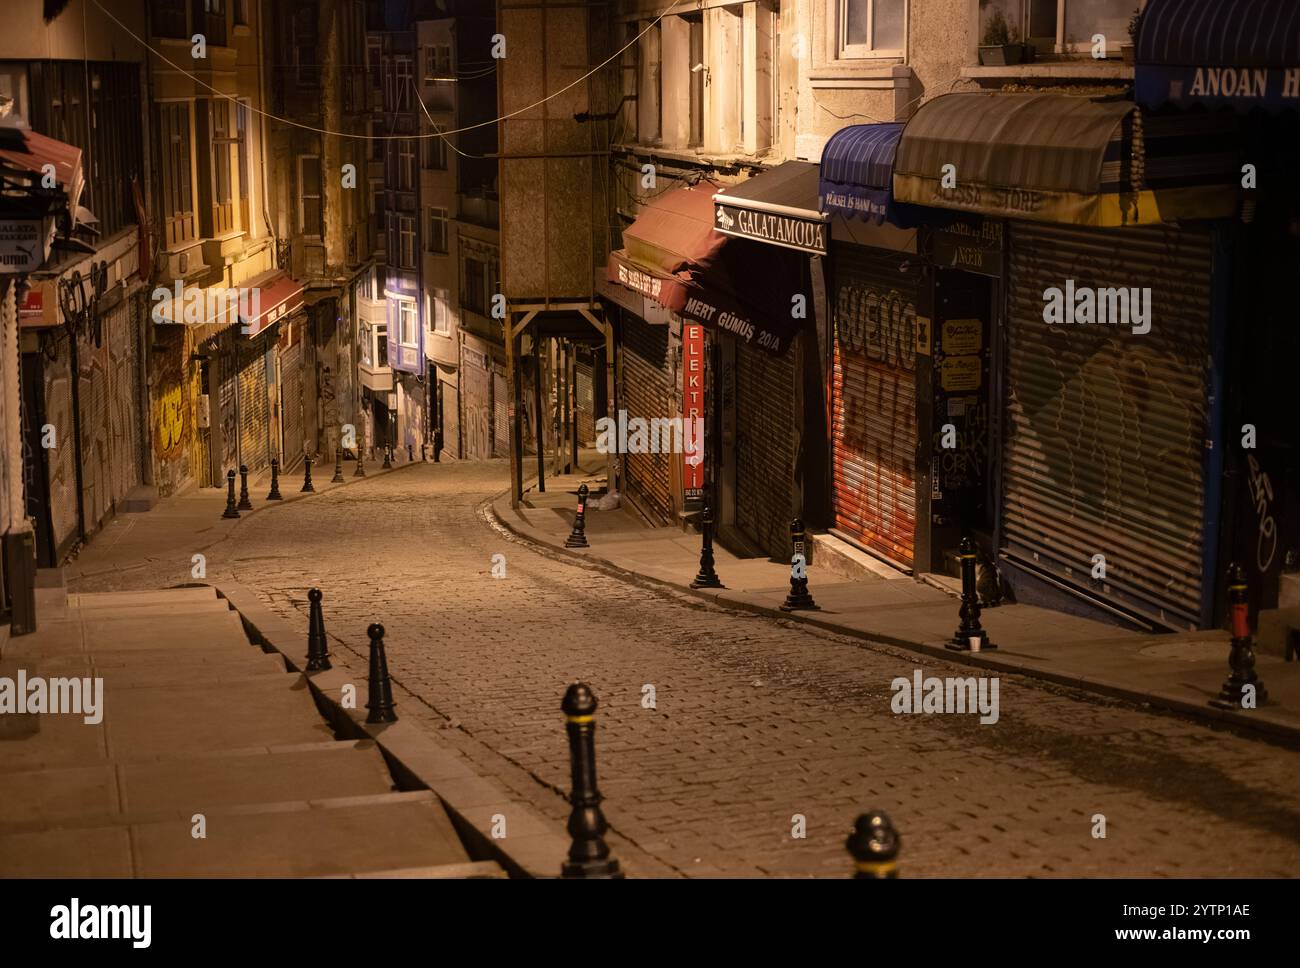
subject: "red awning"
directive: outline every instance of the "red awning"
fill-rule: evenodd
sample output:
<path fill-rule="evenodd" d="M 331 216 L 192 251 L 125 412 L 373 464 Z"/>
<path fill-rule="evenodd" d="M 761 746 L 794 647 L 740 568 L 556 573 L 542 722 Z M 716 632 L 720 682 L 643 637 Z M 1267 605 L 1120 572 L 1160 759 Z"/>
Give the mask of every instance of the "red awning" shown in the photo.
<path fill-rule="evenodd" d="M 670 190 L 655 198 L 624 232 L 625 248 L 611 253 L 606 266 L 606 278 L 653 300 L 681 316 L 702 323 L 707 328 L 724 330 L 773 354 L 782 355 L 803 322 L 792 315 L 793 296 L 803 294 L 805 306 L 811 304 L 807 257 L 790 250 L 729 237 L 713 230 L 713 195 L 720 186 L 702 182 L 699 186 Z"/>
<path fill-rule="evenodd" d="M 249 294 L 239 300 L 241 333 L 251 338 L 279 320 L 286 317 L 303 305 L 304 285 L 277 268 L 261 274 L 245 282 L 242 288 Z M 250 307 L 245 315 L 245 306 Z"/>
<path fill-rule="evenodd" d="M 84 185 L 81 149 L 38 133 L 29 129 L 23 128 L 16 131 L 22 140 L 22 147 L 8 146 L 0 149 L 0 163 L 13 169 L 32 173 L 39 178 L 44 173 L 46 164 L 53 165 L 57 184 L 63 188 L 69 199 L 69 210 L 75 213 Z"/>

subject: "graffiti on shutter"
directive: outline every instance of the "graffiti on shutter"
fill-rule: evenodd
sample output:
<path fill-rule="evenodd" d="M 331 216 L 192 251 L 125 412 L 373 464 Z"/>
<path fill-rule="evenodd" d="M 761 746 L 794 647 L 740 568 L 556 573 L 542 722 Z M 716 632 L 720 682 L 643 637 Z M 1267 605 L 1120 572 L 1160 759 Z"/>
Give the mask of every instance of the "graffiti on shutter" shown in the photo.
<path fill-rule="evenodd" d="M 623 392 L 621 396 L 629 425 L 636 417 L 645 420 L 648 427 L 651 420 L 674 417 L 671 376 L 667 364 L 668 327 L 650 325 L 630 314 L 623 314 Z M 625 487 L 641 509 L 658 524 L 668 524 L 672 514 L 670 453 L 640 453 L 625 455 L 626 476 Z M 616 446 L 616 436 L 610 443 Z"/>

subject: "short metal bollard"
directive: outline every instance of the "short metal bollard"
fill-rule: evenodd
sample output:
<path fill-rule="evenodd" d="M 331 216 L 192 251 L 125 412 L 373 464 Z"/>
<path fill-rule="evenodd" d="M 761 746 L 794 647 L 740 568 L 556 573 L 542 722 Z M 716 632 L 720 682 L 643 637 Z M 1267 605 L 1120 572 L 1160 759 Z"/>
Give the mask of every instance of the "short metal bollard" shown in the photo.
<path fill-rule="evenodd" d="M 357 450 L 357 463 L 352 477 L 365 477 L 366 475 L 364 467 L 364 452 L 362 448 L 358 447 Z"/>
<path fill-rule="evenodd" d="M 901 838 L 894 828 L 889 818 L 883 811 L 873 810 L 858 817 L 853 831 L 846 840 L 846 847 L 855 862 L 855 879 L 891 879 L 899 877 L 896 862 L 901 844 Z"/>
<path fill-rule="evenodd" d="M 615 879 L 624 877 L 604 838 L 609 826 L 600 807 L 602 798 L 598 790 L 594 746 L 595 713 L 598 705 L 595 696 L 586 684 L 579 682 L 568 686 L 562 704 L 570 750 L 572 788 L 570 798 L 572 809 L 567 828 L 572 840 L 567 859 L 562 865 L 561 875 L 565 878 L 592 878 Z"/>
<path fill-rule="evenodd" d="M 407 443 L 408 457 L 408 463 L 413 463 L 414 459 L 413 444 Z"/>
<path fill-rule="evenodd" d="M 253 510 L 253 506 L 250 501 L 248 489 L 248 467 L 241 464 L 239 469 L 240 483 L 240 492 L 239 501 L 237 507 L 240 510 Z"/>
<path fill-rule="evenodd" d="M 689 586 L 693 588 L 726 588 L 716 572 L 713 548 L 713 525 L 712 510 L 706 501 L 701 511 L 701 547 L 699 572 Z"/>
<path fill-rule="evenodd" d="M 221 518 L 239 518 L 240 514 L 237 508 L 235 493 L 235 471 L 232 469 L 227 472 L 228 491 L 226 507 Z"/>
<path fill-rule="evenodd" d="M 267 501 L 278 501 L 283 500 L 279 487 L 279 460 L 274 457 L 271 461 L 271 481 L 270 490 L 266 498 Z"/>
<path fill-rule="evenodd" d="M 989 641 L 987 633 L 980 624 L 980 609 L 976 584 L 976 552 L 973 540 L 968 536 L 962 538 L 959 545 L 959 556 L 962 582 L 961 605 L 959 611 L 960 623 L 951 641 L 945 644 L 949 650 L 974 652 L 996 649 L 996 645 Z"/>
<path fill-rule="evenodd" d="M 335 462 L 334 474 L 331 479 L 331 483 L 344 483 L 345 479 L 343 473 L 343 462 L 341 450 L 336 447 L 335 452 L 336 457 Z"/>
<path fill-rule="evenodd" d="M 1209 701 L 1210 705 L 1217 708 L 1238 710 L 1258 708 L 1267 702 L 1268 694 L 1264 685 L 1255 672 L 1255 657 L 1249 623 L 1248 589 L 1245 573 L 1239 564 L 1232 563 L 1228 571 L 1228 592 L 1232 638 L 1229 657 L 1230 673 L 1216 698 Z"/>
<path fill-rule="evenodd" d="M 384 460 L 382 466 L 383 469 L 392 469 L 392 450 L 391 445 L 384 448 Z"/>
<path fill-rule="evenodd" d="M 587 484 L 581 484 L 578 490 L 579 501 L 572 530 L 565 542 L 565 547 L 572 548 L 581 548 L 590 547 L 585 535 L 585 510 L 589 492 Z"/>
<path fill-rule="evenodd" d="M 392 695 L 391 681 L 388 672 L 384 642 L 385 631 L 382 624 L 372 623 L 367 630 L 370 641 L 370 647 L 367 708 L 368 712 L 366 723 L 385 723 L 396 722 L 398 718 L 394 710 L 395 704 Z"/>
<path fill-rule="evenodd" d="M 326 635 L 321 604 L 322 594 L 318 588 L 311 588 L 308 593 L 310 604 L 308 646 L 306 671 L 321 671 L 331 669 Z"/>
<path fill-rule="evenodd" d="M 304 455 L 304 481 L 300 491 L 301 493 L 314 492 L 315 490 L 313 485 L 311 472 L 312 468 L 312 460 L 310 456 Z"/>
<path fill-rule="evenodd" d="M 820 606 L 816 604 L 808 590 L 806 544 L 806 535 L 801 517 L 791 521 L 791 532 L 793 551 L 791 563 L 790 590 L 784 602 L 780 607 L 781 611 L 808 610 L 819 610 Z"/>

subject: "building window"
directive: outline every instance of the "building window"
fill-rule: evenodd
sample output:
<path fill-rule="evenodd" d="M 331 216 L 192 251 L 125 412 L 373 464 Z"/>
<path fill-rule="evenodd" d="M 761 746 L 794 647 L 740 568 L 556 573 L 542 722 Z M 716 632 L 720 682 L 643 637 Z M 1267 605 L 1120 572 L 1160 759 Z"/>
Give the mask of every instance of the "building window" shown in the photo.
<path fill-rule="evenodd" d="M 903 57 L 907 0 L 839 0 L 839 56 L 845 58 L 878 57 L 884 56 Z"/>
<path fill-rule="evenodd" d="M 223 0 L 193 0 L 193 30 L 204 35 L 209 46 L 225 46 L 227 42 L 227 33 L 226 18 Z"/>
<path fill-rule="evenodd" d="M 393 106 L 392 110 L 398 113 L 408 112 L 412 109 L 413 65 L 410 57 L 401 56 L 395 58 L 395 85 Z"/>
<path fill-rule="evenodd" d="M 173 247 L 196 238 L 196 229 L 192 187 L 191 160 L 190 106 L 187 102 L 160 104 L 158 108 L 163 216 L 165 221 L 166 245 Z"/>
<path fill-rule="evenodd" d="M 315 86 L 319 84 L 319 67 L 317 61 L 317 13 L 315 4 L 299 6 L 293 17 L 292 26 L 293 61 L 298 84 L 305 86 Z"/>
<path fill-rule="evenodd" d="M 251 222 L 249 206 L 249 194 L 253 176 L 250 164 L 250 157 L 248 139 L 248 132 L 250 109 L 247 101 L 241 100 L 236 103 L 236 128 L 237 160 L 239 180 L 240 226 L 245 232 L 251 230 Z"/>
<path fill-rule="evenodd" d="M 215 98 L 209 102 L 212 161 L 211 180 L 211 207 L 212 215 L 211 234 L 217 237 L 234 229 L 233 218 L 231 160 L 231 148 L 237 139 L 231 137 L 230 126 L 231 103 L 225 98 Z"/>
<path fill-rule="evenodd" d="M 155 37 L 190 39 L 187 20 L 186 0 L 156 0 L 151 5 L 151 26 L 152 32 Z"/>
<path fill-rule="evenodd" d="M 1119 56 L 1121 45 L 1132 43 L 1128 33 L 1128 22 L 1135 8 L 1142 5 L 1136 0 L 983 0 L 979 7 L 978 36 L 982 44 L 990 19 L 1000 13 L 1008 26 L 1040 53 L 1089 53 L 1092 47 L 1092 36 L 1099 33 L 1106 37 L 1106 56 Z"/>
<path fill-rule="evenodd" d="M 466 257 L 464 264 L 464 278 L 461 290 L 461 306 L 466 309 L 482 315 L 486 315 L 487 268 L 485 262 L 472 257 Z"/>
<path fill-rule="evenodd" d="M 246 26 L 250 23 L 248 10 L 249 4 L 249 0 L 233 0 L 232 8 L 233 12 L 233 20 L 236 25 Z"/>
<path fill-rule="evenodd" d="M 397 141 L 397 158 L 398 170 L 397 187 L 399 191 L 410 192 L 415 190 L 416 176 L 415 148 L 413 139 L 405 138 Z"/>
<path fill-rule="evenodd" d="M 429 207 L 427 211 L 426 251 L 435 254 L 447 254 L 448 230 L 448 211 L 443 208 Z"/>
<path fill-rule="evenodd" d="M 447 164 L 446 142 L 442 136 L 433 135 L 423 139 L 424 147 L 424 162 L 423 167 L 427 170 L 446 170 Z"/>
<path fill-rule="evenodd" d="M 446 288 L 438 288 L 426 293 L 426 326 L 432 332 L 441 335 L 450 335 L 450 319 L 449 294 Z"/>
<path fill-rule="evenodd" d="M 704 137 L 704 113 L 706 72 L 704 52 L 704 34 L 702 17 L 689 18 L 689 49 L 690 83 L 689 95 L 690 127 L 689 147 L 698 147 L 703 145 Z"/>
<path fill-rule="evenodd" d="M 643 144 L 657 144 L 661 138 L 662 122 L 661 95 L 661 38 L 659 24 L 647 26 L 638 43 L 637 92 L 637 141 Z"/>
<path fill-rule="evenodd" d="M 300 155 L 297 159 L 297 169 L 299 194 L 298 211 L 298 231 L 303 235 L 314 238 L 321 237 L 323 230 L 320 157 L 312 155 Z"/>
<path fill-rule="evenodd" d="M 451 49 L 449 45 L 430 45 L 424 49 L 425 57 L 425 72 L 424 81 L 429 82 L 437 80 L 450 80 L 452 75 L 451 60 Z"/>
<path fill-rule="evenodd" d="M 414 300 L 399 300 L 397 305 L 399 320 L 399 332 L 400 344 L 408 346 L 418 346 L 418 322 L 416 306 Z"/>
<path fill-rule="evenodd" d="M 0 108 L 7 104 L 9 116 L 20 118 L 28 123 L 30 119 L 28 105 L 28 82 L 26 66 L 0 65 Z"/>
<path fill-rule="evenodd" d="M 416 269 L 415 219 L 407 216 L 399 216 L 398 220 L 399 248 L 399 268 L 411 270 Z"/>
<path fill-rule="evenodd" d="M 379 368 L 385 368 L 389 366 L 388 355 L 387 325 L 377 325 L 375 328 L 375 354 L 376 366 Z"/>

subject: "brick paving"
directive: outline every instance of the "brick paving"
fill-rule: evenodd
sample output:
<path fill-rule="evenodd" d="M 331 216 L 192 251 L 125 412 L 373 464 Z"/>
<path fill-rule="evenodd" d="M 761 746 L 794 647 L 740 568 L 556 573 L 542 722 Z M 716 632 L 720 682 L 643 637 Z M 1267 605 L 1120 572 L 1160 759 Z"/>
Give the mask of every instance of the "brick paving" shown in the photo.
<path fill-rule="evenodd" d="M 398 710 L 466 752 L 482 772 L 495 775 L 545 814 L 564 819 L 568 763 L 559 703 L 566 682 L 585 678 L 599 696 L 598 760 L 614 848 L 633 875 L 846 876 L 850 867 L 842 843 L 856 813 L 872 805 L 888 810 L 903 836 L 903 876 L 1293 876 L 1300 868 L 1300 752 L 1021 677 L 1002 677 L 999 722 L 982 726 L 974 715 L 893 715 L 890 682 L 920 667 L 927 676 L 969 676 L 971 669 L 715 605 L 613 577 L 590 566 L 536 550 L 491 528 L 478 508 L 507 485 L 505 463 L 490 461 L 416 466 L 249 517 L 206 550 L 209 581 L 242 581 L 306 635 L 306 587 L 320 585 L 336 660 L 364 680 L 365 627 L 376 618 L 387 626 L 389 666 L 398 684 Z M 164 548 L 143 565 L 90 546 L 72 591 L 160 587 L 190 581 L 190 551 Z M 492 578 L 492 555 L 505 554 L 507 577 Z M 1107 838 L 1093 839 L 1093 815 L 1106 815 Z M 794 815 L 806 817 L 807 838 L 791 838 Z M 655 686 L 657 708 L 642 707 L 644 685 Z"/>

